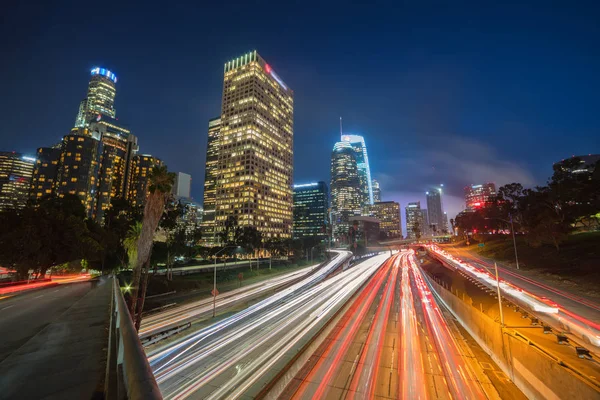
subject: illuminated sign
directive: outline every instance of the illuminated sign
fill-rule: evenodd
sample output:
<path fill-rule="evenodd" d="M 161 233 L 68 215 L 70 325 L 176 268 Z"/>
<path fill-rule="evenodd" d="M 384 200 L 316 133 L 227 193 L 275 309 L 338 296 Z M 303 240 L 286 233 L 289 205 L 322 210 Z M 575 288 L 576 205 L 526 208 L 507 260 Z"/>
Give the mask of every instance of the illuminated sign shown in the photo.
<path fill-rule="evenodd" d="M 472 185 L 472 189 L 482 188 L 481 187 L 483 186 L 481 185 Z"/>
<path fill-rule="evenodd" d="M 117 82 L 117 78 L 116 75 L 109 70 L 105 69 L 106 68 L 95 67 L 90 71 L 92 76 L 93 75 L 100 75 L 105 76 L 111 80 L 115 83 Z"/>
<path fill-rule="evenodd" d="M 314 183 L 302 184 L 297 184 L 292 187 L 297 188 L 309 187 L 318 186 L 318 183 L 316 183 L 312 182 Z"/>
<path fill-rule="evenodd" d="M 22 160 L 26 161 L 35 162 L 37 159 L 33 157 L 26 156 L 22 156 Z"/>
<path fill-rule="evenodd" d="M 269 74 L 277 81 L 280 86 L 286 90 L 288 90 L 287 86 L 286 86 L 276 73 L 272 70 L 271 66 L 267 64 L 265 64 L 265 71 Z"/>

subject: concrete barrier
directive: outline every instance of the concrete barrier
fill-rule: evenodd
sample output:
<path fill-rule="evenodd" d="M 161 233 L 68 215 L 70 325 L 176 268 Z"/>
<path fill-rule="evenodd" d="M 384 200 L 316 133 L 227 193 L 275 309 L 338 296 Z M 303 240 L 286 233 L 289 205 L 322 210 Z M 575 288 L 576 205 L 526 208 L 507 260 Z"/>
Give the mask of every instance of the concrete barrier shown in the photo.
<path fill-rule="evenodd" d="M 499 323 L 465 302 L 431 279 L 425 274 L 428 284 L 438 299 L 442 301 L 458 320 L 461 324 L 529 399 L 561 399 L 598 400 L 600 396 L 599 388 L 579 376 L 559 359 L 546 352 L 524 336 L 511 329 L 502 329 Z"/>

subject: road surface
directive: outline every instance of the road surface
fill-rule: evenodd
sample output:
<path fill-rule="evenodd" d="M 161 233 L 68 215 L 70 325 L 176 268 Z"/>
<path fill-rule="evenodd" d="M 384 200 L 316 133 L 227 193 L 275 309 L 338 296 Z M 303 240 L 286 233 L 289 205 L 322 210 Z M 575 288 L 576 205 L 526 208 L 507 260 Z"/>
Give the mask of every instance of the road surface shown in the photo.
<path fill-rule="evenodd" d="M 288 362 L 308 340 L 312 338 L 362 285 L 375 273 L 388 256 L 387 253 L 366 260 L 328 279 L 323 280 L 333 270 L 337 268 L 337 256 L 316 273 L 272 296 L 244 310 L 150 354 L 149 360 L 163 396 L 167 399 L 201 398 L 206 399 L 227 398 L 250 398 L 256 395 Z"/>
<path fill-rule="evenodd" d="M 353 301 L 330 334 L 321 344 L 279 396 L 280 399 L 311 399 L 315 398 L 338 399 L 370 398 L 389 399 L 482 399 L 486 397 L 470 363 L 464 355 L 432 295 L 426 287 L 420 269 L 416 266 L 412 252 L 403 252 L 389 259 Z"/>

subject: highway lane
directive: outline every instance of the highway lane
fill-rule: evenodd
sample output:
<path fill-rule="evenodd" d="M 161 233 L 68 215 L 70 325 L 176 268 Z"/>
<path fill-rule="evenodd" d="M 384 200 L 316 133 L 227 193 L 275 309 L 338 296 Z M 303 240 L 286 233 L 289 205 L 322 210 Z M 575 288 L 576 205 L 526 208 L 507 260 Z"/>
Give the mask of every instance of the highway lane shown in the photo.
<path fill-rule="evenodd" d="M 44 288 L 0 300 L 0 362 L 56 319 L 92 288 L 94 282 L 82 282 Z"/>
<path fill-rule="evenodd" d="M 556 295 L 562 292 L 536 282 L 511 271 L 499 267 L 500 286 L 501 292 L 510 300 L 558 331 L 562 331 L 570 336 L 574 340 L 589 348 L 593 352 L 600 356 L 600 313 L 595 308 L 594 303 L 584 299 L 578 299 L 571 294 Z M 493 267 L 489 262 L 475 262 L 456 257 L 438 246 L 429 246 L 430 250 L 470 277 L 495 290 L 497 287 Z"/>
<path fill-rule="evenodd" d="M 147 337 L 173 327 L 181 325 L 189 322 L 197 321 L 205 317 L 212 316 L 213 304 L 213 297 L 206 298 L 170 308 L 144 317 L 139 333 L 140 338 Z M 311 266 L 246 286 L 219 294 L 216 298 L 216 309 L 219 310 L 232 306 L 238 303 L 248 301 L 270 291 L 274 291 L 299 279 L 307 275 L 312 272 L 314 266 Z"/>
<path fill-rule="evenodd" d="M 369 398 L 392 399 L 449 399 L 466 398 L 475 399 L 486 398 L 455 340 L 424 282 L 411 252 L 403 252 L 388 261 L 372 278 L 367 285 L 354 300 L 338 323 L 279 396 L 280 399 L 312 399 L 317 398 L 338 399 Z"/>
<path fill-rule="evenodd" d="M 291 356 L 308 341 L 378 268 L 388 255 L 374 257 L 328 279 L 322 279 L 338 266 L 335 259 L 311 276 L 256 304 L 245 310 L 184 338 L 149 355 L 149 361 L 165 398 L 234 398 L 253 396 L 286 364 Z"/>

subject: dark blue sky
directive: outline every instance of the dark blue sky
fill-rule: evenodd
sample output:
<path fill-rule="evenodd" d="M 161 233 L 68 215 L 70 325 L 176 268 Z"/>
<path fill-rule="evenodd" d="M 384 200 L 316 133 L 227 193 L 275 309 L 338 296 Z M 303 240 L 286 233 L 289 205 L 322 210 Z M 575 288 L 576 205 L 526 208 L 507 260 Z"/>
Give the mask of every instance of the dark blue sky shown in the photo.
<path fill-rule="evenodd" d="M 449 191 L 445 201 L 451 217 L 460 209 L 463 185 L 490 180 L 502 184 L 517 180 L 527 185 L 545 183 L 553 162 L 572 154 L 600 153 L 600 11 L 595 2 L 543 2 L 528 4 L 503 2 L 503 6 L 482 6 L 482 2 L 379 2 L 363 5 L 311 2 L 193 2 L 178 4 L 76 2 L 51 4 L 13 1 L 3 12 L 0 43 L 2 49 L 0 111 L 0 149 L 32 153 L 36 147 L 53 144 L 71 129 L 79 102 L 85 95 L 90 67 L 101 65 L 114 71 L 119 78 L 116 104 L 118 117 L 139 137 L 141 151 L 164 159 L 171 170 L 192 173 L 194 197 L 201 199 L 208 118 L 220 115 L 223 62 L 255 48 L 295 92 L 295 182 L 329 180 L 330 149 L 339 136 L 338 118 L 343 115 L 345 132 L 365 135 L 374 178 L 380 178 L 384 200 L 423 201 L 427 186 L 443 182 Z"/>

